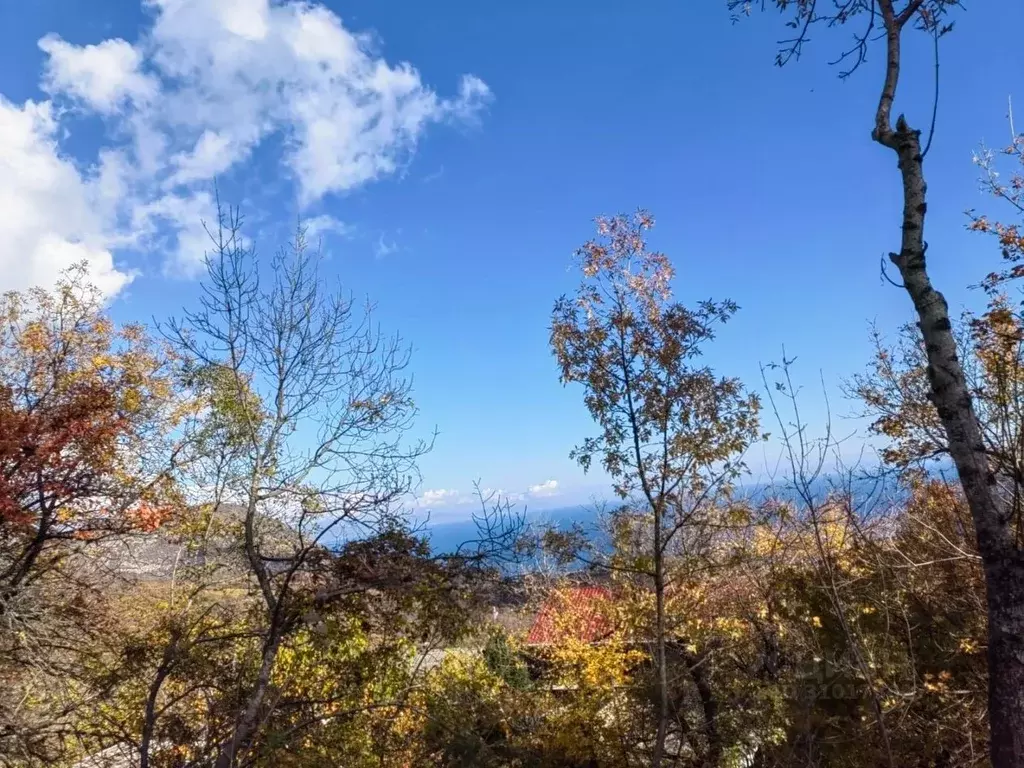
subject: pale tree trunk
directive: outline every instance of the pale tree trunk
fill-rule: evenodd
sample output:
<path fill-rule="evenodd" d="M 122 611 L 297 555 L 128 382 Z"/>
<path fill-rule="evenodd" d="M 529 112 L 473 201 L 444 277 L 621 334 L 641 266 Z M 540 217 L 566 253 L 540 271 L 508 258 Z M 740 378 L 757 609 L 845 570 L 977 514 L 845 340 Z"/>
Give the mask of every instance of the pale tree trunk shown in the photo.
<path fill-rule="evenodd" d="M 901 115 L 892 129 L 890 119 L 900 69 L 900 32 L 911 16 L 894 14 L 892 0 L 878 0 L 886 30 L 887 52 L 886 78 L 876 116 L 873 139 L 897 154 L 904 196 L 901 251 L 890 254 L 916 310 L 927 357 L 931 397 L 945 430 L 948 445 L 973 519 L 986 580 L 988 617 L 989 714 L 991 733 L 991 753 L 993 768 L 1024 768 L 1024 563 L 1000 496 L 996 475 L 989 463 L 983 435 L 958 353 L 945 298 L 933 287 L 927 272 L 924 233 L 926 198 L 920 131 L 911 129 Z"/>

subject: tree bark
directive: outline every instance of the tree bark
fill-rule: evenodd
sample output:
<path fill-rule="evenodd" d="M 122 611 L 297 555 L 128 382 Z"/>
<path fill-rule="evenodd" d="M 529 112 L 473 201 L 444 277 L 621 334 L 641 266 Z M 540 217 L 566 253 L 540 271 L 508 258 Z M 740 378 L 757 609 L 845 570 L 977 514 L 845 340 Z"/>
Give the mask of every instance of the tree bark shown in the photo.
<path fill-rule="evenodd" d="M 652 764 L 652 768 L 661 768 L 666 742 L 669 707 L 669 695 L 666 659 L 665 608 L 664 549 L 662 542 L 661 513 L 660 504 L 655 506 L 654 515 L 654 583 L 656 603 L 656 666 L 658 701 L 658 722 Z"/>
<path fill-rule="evenodd" d="M 933 286 L 927 271 L 924 232 L 927 187 L 925 181 L 919 131 L 911 129 L 901 114 L 892 129 L 890 118 L 899 76 L 901 32 L 916 5 L 896 16 L 891 0 L 878 0 L 886 31 L 887 61 L 885 80 L 876 114 L 873 140 L 896 152 L 904 194 L 901 251 L 889 255 L 915 308 L 927 358 L 930 396 L 944 427 L 950 452 L 972 516 L 986 579 L 989 640 L 988 644 L 990 745 L 993 768 L 1024 768 L 1024 563 L 1000 496 L 997 477 L 988 459 L 983 434 L 958 354 L 946 300 Z"/>
<path fill-rule="evenodd" d="M 681 646 L 680 654 L 684 663 L 697 690 L 702 709 L 703 729 L 707 743 L 707 749 L 703 763 L 704 768 L 718 768 L 722 762 L 724 746 L 718 727 L 718 701 L 714 693 L 704 663 L 707 659 L 706 655 L 691 653 Z"/>
<path fill-rule="evenodd" d="M 151 761 L 150 753 L 158 715 L 157 710 L 157 701 L 163 684 L 171 672 L 175 663 L 180 635 L 174 631 L 169 639 L 149 689 L 145 706 L 143 723 L 138 751 L 140 758 L 139 768 L 150 768 Z"/>
<path fill-rule="evenodd" d="M 1018 551 L 985 563 L 986 582 L 988 597 L 988 618 L 989 712 L 991 735 L 991 755 L 993 768 L 1021 768 L 1024 764 L 1024 568 Z"/>
<path fill-rule="evenodd" d="M 260 712 L 270 685 L 270 681 L 281 639 L 277 636 L 271 636 L 264 647 L 259 675 L 251 693 L 245 710 L 236 724 L 231 737 L 221 746 L 214 768 L 234 768 L 237 756 L 249 747 L 250 743 L 258 728 Z"/>
<path fill-rule="evenodd" d="M 53 505 L 46 502 L 43 491 L 43 480 L 41 475 L 38 479 L 39 507 L 39 517 L 33 538 L 23 549 L 11 565 L 0 576 L 0 615 L 4 615 L 6 605 L 17 596 L 22 585 L 34 568 L 50 537 L 54 518 Z"/>
<path fill-rule="evenodd" d="M 655 650 L 655 668 L 657 699 L 657 727 L 651 765 L 655 768 L 661 768 L 664 757 L 669 715 L 669 695 L 666 657 L 665 586 L 665 546 L 663 524 L 665 505 L 665 495 L 654 490 L 646 472 L 640 437 L 640 424 L 633 397 L 633 389 L 624 333 L 624 329 L 620 325 L 618 341 L 619 362 L 622 369 L 623 383 L 636 469 L 644 496 L 651 507 L 653 518 L 653 549 L 654 569 L 653 578 L 656 603 Z"/>
<path fill-rule="evenodd" d="M 972 516 L 986 579 L 989 637 L 989 712 L 993 768 L 1024 768 L 1024 562 L 1014 540 L 999 497 L 997 478 L 989 462 L 983 436 L 959 357 L 946 302 L 942 294 L 933 287 L 927 271 L 923 234 L 926 209 L 926 191 L 920 145 L 920 132 L 909 128 L 901 115 L 894 130 L 877 140 L 897 152 L 904 193 L 903 238 L 900 253 L 890 254 L 916 310 L 927 357 L 931 397 L 945 429 L 951 455 Z"/>

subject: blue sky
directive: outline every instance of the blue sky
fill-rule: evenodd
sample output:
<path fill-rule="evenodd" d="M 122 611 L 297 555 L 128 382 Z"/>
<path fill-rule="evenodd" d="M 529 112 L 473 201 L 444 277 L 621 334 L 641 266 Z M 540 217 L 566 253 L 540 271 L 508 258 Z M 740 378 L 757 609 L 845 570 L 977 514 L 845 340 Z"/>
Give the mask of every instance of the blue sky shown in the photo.
<path fill-rule="evenodd" d="M 439 430 L 435 451 L 422 461 L 423 498 L 456 515 L 474 480 L 519 495 L 533 507 L 562 506 L 605 493 L 601 477 L 584 477 L 566 455 L 592 429 L 578 390 L 561 388 L 546 341 L 552 301 L 577 283 L 569 269 L 572 250 L 591 235 L 593 216 L 646 207 L 658 221 L 651 241 L 675 260 L 681 298 L 732 297 L 742 309 L 706 356 L 716 368 L 758 386 L 758 363 L 778 358 L 783 344 L 809 384 L 807 413 L 820 424 L 819 371 L 831 389 L 868 361 L 868 322 L 891 328 L 910 317 L 907 298 L 879 280 L 878 259 L 898 242 L 899 190 L 894 158 L 868 139 L 882 61 L 878 51 L 855 77 L 841 83 L 827 63 L 848 38 L 824 32 L 807 47 L 804 59 L 781 70 L 771 65 L 782 22 L 772 13 L 732 25 L 724 1 L 621 3 L 336 1 L 302 5 L 251 0 L 91 0 L 39 0 L 0 5 L 0 288 L 47 281 L 71 257 L 90 256 L 118 319 L 166 318 L 194 299 L 199 217 L 207 215 L 214 174 L 225 197 L 244 206 L 263 252 L 273 250 L 297 214 L 319 223 L 329 257 L 324 270 L 375 301 L 384 327 L 400 331 L 412 346 L 421 431 Z M 930 264 L 953 307 L 978 303 L 967 287 L 996 263 L 991 243 L 964 231 L 964 208 L 988 205 L 979 193 L 971 153 L 983 141 L 999 146 L 1008 139 L 1007 99 L 1022 80 L 1024 56 L 1016 36 L 1024 21 L 1024 5 L 994 0 L 963 12 L 944 44 L 938 132 L 928 160 Z M 932 107 L 930 43 L 922 37 L 909 45 L 898 107 L 922 127 Z M 759 449 L 749 463 L 759 471 L 766 460 Z M 845 415 L 852 407 L 833 399 L 833 410 Z"/>

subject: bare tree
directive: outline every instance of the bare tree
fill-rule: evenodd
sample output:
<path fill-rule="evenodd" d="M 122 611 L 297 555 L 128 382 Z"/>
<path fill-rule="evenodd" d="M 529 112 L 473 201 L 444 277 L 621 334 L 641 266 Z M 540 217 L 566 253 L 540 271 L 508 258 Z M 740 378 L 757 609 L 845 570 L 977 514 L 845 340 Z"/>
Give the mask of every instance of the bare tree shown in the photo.
<path fill-rule="evenodd" d="M 936 122 L 933 108 L 927 141 L 922 144 L 920 129 L 914 128 L 901 113 L 893 124 L 892 113 L 901 74 L 903 38 L 908 28 L 920 30 L 934 38 L 937 106 L 939 39 L 953 27 L 947 20 L 949 11 L 960 4 L 955 0 L 842 0 L 827 3 L 814 0 L 777 0 L 771 4 L 789 16 L 788 26 L 794 30 L 793 36 L 783 42 L 777 61 L 780 65 L 800 55 L 812 28 L 860 23 L 853 45 L 838 58 L 846 77 L 864 61 L 874 40 L 884 41 L 885 69 L 872 124 L 872 140 L 896 154 L 903 192 L 902 238 L 899 250 L 888 255 L 913 303 L 926 354 L 929 397 L 937 412 L 970 509 L 983 562 L 987 588 L 989 635 L 988 656 L 990 672 L 989 706 L 992 760 L 996 768 L 1019 768 L 1024 765 L 1024 564 L 1018 520 L 1008 508 L 1008 500 L 1017 496 L 1017 480 L 1000 476 L 985 448 L 984 435 L 960 359 L 946 300 L 932 284 L 926 261 L 925 219 L 927 208 L 924 163 Z M 753 4 L 747 0 L 728 0 L 730 10 L 748 12 Z"/>
<path fill-rule="evenodd" d="M 826 403 L 827 420 L 821 437 L 813 437 L 801 414 L 798 388 L 794 385 L 791 373 L 792 361 L 783 353 L 782 362 L 762 366 L 761 372 L 768 405 L 778 427 L 786 476 L 782 490 L 801 513 L 802 521 L 809 529 L 816 560 L 820 586 L 848 650 L 852 671 L 864 684 L 881 747 L 881 758 L 888 768 L 896 767 L 881 695 L 857 630 L 848 618 L 849 611 L 835 560 L 837 548 L 828 531 L 830 525 L 839 527 L 842 539 L 856 537 L 861 542 L 870 542 L 873 538 L 862 531 L 865 521 L 873 516 L 854 487 L 855 472 L 844 467 L 841 455 L 841 440 L 833 433 L 830 409 Z M 777 374 L 772 381 L 770 372 Z"/>
<path fill-rule="evenodd" d="M 253 246 L 241 235 L 242 220 L 237 212 L 219 211 L 200 308 L 167 325 L 165 332 L 189 360 L 193 385 L 210 388 L 212 402 L 202 447 L 215 481 L 212 490 L 217 505 L 238 505 L 242 522 L 242 550 L 261 605 L 259 669 L 243 697 L 231 731 L 217 747 L 216 768 L 239 766 L 257 736 L 264 716 L 278 652 L 286 635 L 304 622 L 317 622 L 316 612 L 345 593 L 332 579 L 329 553 L 350 537 L 387 529 L 401 501 L 413 485 L 416 459 L 430 446 L 423 441 L 407 444 L 405 436 L 415 412 L 405 371 L 409 353 L 398 338 L 386 338 L 343 292 L 328 289 L 319 273 L 320 253 L 309 245 L 300 226 L 289 247 L 271 259 L 269 274 L 260 273 Z"/>

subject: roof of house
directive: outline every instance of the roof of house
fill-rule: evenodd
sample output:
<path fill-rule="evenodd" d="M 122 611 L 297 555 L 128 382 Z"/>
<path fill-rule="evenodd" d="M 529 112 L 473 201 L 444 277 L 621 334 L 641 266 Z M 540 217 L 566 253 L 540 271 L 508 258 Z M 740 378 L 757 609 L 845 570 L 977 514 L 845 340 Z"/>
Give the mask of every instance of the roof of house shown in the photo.
<path fill-rule="evenodd" d="M 612 594 L 608 588 L 595 586 L 573 586 L 554 590 L 548 595 L 534 619 L 526 639 L 527 645 L 547 645 L 570 639 L 586 642 L 596 642 L 606 638 L 613 630 L 613 624 L 607 610 Z"/>

